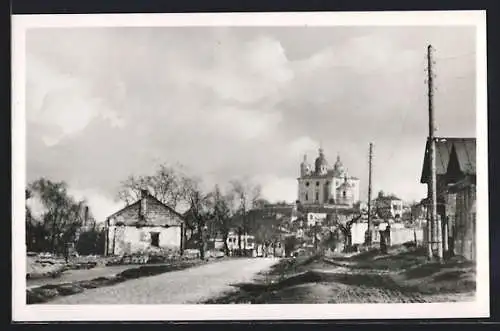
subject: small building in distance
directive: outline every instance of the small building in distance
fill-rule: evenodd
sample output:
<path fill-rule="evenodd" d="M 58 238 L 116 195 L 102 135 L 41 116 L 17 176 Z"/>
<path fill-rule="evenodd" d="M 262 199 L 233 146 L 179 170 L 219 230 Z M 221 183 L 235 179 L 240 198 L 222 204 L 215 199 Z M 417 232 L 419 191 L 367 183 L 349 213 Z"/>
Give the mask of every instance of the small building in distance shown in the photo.
<path fill-rule="evenodd" d="M 174 210 L 167 206 L 143 189 L 141 198 L 137 201 L 127 206 L 113 214 L 106 219 L 106 240 L 105 255 L 118 255 L 118 256 L 137 253 L 152 248 L 164 249 L 176 253 L 182 253 L 184 221 L 183 217 Z"/>
<path fill-rule="evenodd" d="M 385 196 L 380 194 L 374 201 L 374 206 L 377 213 L 380 217 L 386 219 L 390 218 L 395 219 L 401 219 L 403 212 L 403 200 L 394 195 L 389 195 Z"/>

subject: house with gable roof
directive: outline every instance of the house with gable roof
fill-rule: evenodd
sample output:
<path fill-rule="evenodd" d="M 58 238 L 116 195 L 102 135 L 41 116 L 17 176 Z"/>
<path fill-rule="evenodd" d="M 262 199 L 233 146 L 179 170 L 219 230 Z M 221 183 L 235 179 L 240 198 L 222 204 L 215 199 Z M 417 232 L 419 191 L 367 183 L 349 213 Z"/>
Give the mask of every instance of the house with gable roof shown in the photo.
<path fill-rule="evenodd" d="M 476 242 L 476 138 L 436 138 L 436 182 L 438 203 L 437 210 L 442 220 L 443 241 L 449 253 L 462 256 L 470 260 L 475 260 L 476 254 L 475 248 Z M 421 179 L 421 183 L 428 184 L 430 178 L 429 153 L 429 143 L 427 141 Z M 428 206 L 428 201 L 424 198 L 423 203 Z"/>
<path fill-rule="evenodd" d="M 106 220 L 106 240 L 105 255 L 120 255 L 133 254 L 151 248 L 165 249 L 174 252 L 182 253 L 184 243 L 184 220 L 183 216 L 151 195 L 144 189 L 140 199 L 136 202 L 126 206 L 110 216 Z"/>

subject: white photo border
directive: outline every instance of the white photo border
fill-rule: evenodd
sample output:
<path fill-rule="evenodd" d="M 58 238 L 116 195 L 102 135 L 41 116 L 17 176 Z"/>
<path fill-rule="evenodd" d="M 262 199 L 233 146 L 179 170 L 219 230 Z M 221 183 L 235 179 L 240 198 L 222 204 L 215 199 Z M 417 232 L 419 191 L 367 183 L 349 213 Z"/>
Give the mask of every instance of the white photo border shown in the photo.
<path fill-rule="evenodd" d="M 13 181 L 12 204 L 13 216 L 12 220 L 13 302 L 12 316 L 14 321 L 180 321 L 209 320 L 280 320 L 365 319 L 476 318 L 489 317 L 489 276 L 488 179 L 486 47 L 486 11 L 430 11 L 406 12 L 321 12 L 293 13 L 242 13 L 152 14 L 12 15 L 12 24 L 12 159 Z M 477 283 L 476 301 L 471 302 L 449 303 L 384 304 L 333 304 L 245 305 L 26 305 L 25 261 L 26 257 L 24 212 L 26 175 L 25 57 L 25 36 L 28 29 L 56 27 L 139 27 L 192 26 L 267 26 L 465 26 L 476 26 L 477 96 L 476 100 L 477 130 Z"/>

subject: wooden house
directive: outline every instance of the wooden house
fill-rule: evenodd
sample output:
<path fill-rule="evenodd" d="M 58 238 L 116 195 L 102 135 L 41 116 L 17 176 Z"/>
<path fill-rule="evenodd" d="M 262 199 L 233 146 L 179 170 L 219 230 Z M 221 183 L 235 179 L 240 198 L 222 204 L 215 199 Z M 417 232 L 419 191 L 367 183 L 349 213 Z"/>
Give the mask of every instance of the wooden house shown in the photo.
<path fill-rule="evenodd" d="M 445 244 L 445 249 L 451 254 L 461 255 L 469 259 L 475 259 L 475 197 L 476 191 L 475 184 L 476 138 L 436 138 L 436 177 L 437 199 L 437 211 L 442 221 L 442 240 Z M 421 178 L 421 183 L 428 184 L 430 178 L 429 141 L 427 141 Z M 428 198 L 422 201 L 427 208 Z"/>

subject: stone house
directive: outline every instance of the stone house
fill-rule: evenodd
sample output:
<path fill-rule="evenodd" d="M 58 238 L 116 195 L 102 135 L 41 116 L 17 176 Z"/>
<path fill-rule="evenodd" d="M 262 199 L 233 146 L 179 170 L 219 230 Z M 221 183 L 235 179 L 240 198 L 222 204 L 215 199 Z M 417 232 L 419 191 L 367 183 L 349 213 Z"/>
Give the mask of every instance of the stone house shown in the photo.
<path fill-rule="evenodd" d="M 127 206 L 113 214 L 106 219 L 106 240 L 105 255 L 123 255 L 137 253 L 149 249 L 164 249 L 174 253 L 182 253 L 184 245 L 182 234 L 184 230 L 184 220 L 182 216 L 174 210 L 161 202 L 146 191 L 142 191 L 142 195 L 140 199 L 134 203 Z"/>

